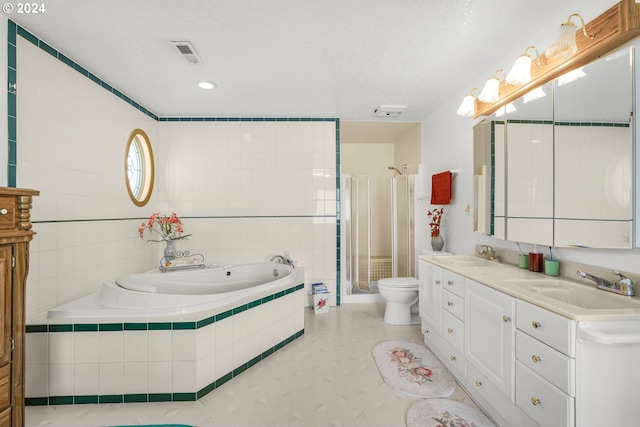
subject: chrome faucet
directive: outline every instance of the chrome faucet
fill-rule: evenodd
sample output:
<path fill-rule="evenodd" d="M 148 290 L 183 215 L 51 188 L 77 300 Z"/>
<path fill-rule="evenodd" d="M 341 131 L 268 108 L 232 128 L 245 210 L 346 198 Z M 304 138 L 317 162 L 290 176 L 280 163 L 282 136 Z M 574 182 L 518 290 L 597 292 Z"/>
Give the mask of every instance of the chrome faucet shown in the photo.
<path fill-rule="evenodd" d="M 499 262 L 501 261 L 499 257 L 496 254 L 494 250 L 491 246 L 486 245 L 482 245 L 478 252 L 479 254 L 484 256 L 487 259 L 493 261 Z"/>
<path fill-rule="evenodd" d="M 274 262 L 284 264 L 288 263 L 287 262 L 284 256 L 280 255 L 275 255 L 270 258 L 270 262 Z"/>
<path fill-rule="evenodd" d="M 288 252 L 286 250 L 284 254 L 285 255 L 275 255 L 270 258 L 270 261 L 282 264 L 292 266 L 290 267 L 295 267 L 295 263 L 294 262 L 289 256 Z"/>
<path fill-rule="evenodd" d="M 635 291 L 632 280 L 618 271 L 612 271 L 614 275 L 620 276 L 618 280 L 612 282 L 600 277 L 578 270 L 577 275 L 582 278 L 588 279 L 594 281 L 599 289 L 605 290 L 626 296 L 635 296 Z"/>

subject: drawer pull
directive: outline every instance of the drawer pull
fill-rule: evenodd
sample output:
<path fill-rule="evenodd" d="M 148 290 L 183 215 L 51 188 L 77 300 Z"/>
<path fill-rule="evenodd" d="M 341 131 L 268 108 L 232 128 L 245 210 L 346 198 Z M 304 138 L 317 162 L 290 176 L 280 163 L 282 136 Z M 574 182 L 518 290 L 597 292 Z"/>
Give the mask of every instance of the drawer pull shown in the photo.
<path fill-rule="evenodd" d="M 449 328 L 448 327 L 447 331 L 450 335 L 451 334 L 453 333 L 453 329 Z"/>
<path fill-rule="evenodd" d="M 428 334 L 429 332 L 429 330 L 428 329 L 424 329 L 423 332 L 424 334 Z"/>
<path fill-rule="evenodd" d="M 450 357 L 451 362 L 452 361 L 456 361 L 456 357 L 452 355 Z"/>
<path fill-rule="evenodd" d="M 532 326 L 534 329 L 538 329 L 542 327 L 541 323 L 540 323 L 536 321 L 532 321 Z"/>
<path fill-rule="evenodd" d="M 1 208 L 3 209 L 0 209 L 0 214 L 2 215 L 6 215 L 8 212 L 9 211 L 5 208 Z"/>
<path fill-rule="evenodd" d="M 541 402 L 538 398 L 534 397 L 532 397 L 531 400 L 532 405 L 534 406 L 538 406 L 542 403 Z"/>
<path fill-rule="evenodd" d="M 542 361 L 542 357 L 536 355 L 532 355 L 531 358 L 533 362 L 534 363 L 538 363 Z"/>
<path fill-rule="evenodd" d="M 510 321 L 511 319 L 511 318 L 505 315 L 502 319 L 504 323 L 506 323 Z"/>
<path fill-rule="evenodd" d="M 481 381 L 477 380 L 475 382 L 476 387 L 478 387 L 478 388 L 482 386 L 482 385 Z"/>
<path fill-rule="evenodd" d="M 451 286 L 455 283 L 451 280 L 447 280 L 449 281 L 447 282 L 449 286 Z"/>
<path fill-rule="evenodd" d="M 449 307 L 453 306 L 453 302 L 449 301 L 448 300 L 447 304 Z"/>

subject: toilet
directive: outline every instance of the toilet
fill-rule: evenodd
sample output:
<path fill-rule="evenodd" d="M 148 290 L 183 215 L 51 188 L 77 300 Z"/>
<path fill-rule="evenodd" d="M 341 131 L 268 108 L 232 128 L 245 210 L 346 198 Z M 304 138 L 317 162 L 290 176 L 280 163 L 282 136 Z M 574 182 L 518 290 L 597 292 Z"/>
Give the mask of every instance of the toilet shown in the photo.
<path fill-rule="evenodd" d="M 418 279 L 411 277 L 393 277 L 378 280 L 378 287 L 380 294 L 386 302 L 384 318 L 385 323 L 393 325 L 410 325 L 420 323 L 419 316 L 417 313 L 418 303 L 419 283 Z"/>

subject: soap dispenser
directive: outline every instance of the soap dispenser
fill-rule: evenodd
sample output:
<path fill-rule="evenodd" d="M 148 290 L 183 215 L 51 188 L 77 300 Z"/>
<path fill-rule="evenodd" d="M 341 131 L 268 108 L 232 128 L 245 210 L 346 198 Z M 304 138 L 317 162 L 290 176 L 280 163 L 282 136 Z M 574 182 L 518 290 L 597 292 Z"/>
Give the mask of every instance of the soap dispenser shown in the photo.
<path fill-rule="evenodd" d="M 537 251 L 537 245 L 534 245 L 533 251 L 529 253 L 529 270 L 533 272 L 543 272 L 544 261 L 543 254 Z"/>

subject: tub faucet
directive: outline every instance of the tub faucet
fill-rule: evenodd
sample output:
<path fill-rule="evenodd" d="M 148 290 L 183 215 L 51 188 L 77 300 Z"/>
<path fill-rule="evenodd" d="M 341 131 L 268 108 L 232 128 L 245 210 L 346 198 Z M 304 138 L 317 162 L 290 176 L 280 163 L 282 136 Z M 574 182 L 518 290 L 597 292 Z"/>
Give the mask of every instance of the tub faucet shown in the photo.
<path fill-rule="evenodd" d="M 289 256 L 288 252 L 286 250 L 284 254 L 285 255 L 275 255 L 270 258 L 270 261 L 282 264 L 292 266 L 290 267 L 295 267 L 294 262 Z"/>
<path fill-rule="evenodd" d="M 635 296 L 635 291 L 632 280 L 618 271 L 612 271 L 614 275 L 618 275 L 619 279 L 613 282 L 597 276 L 578 270 L 577 275 L 582 278 L 588 279 L 594 281 L 599 289 L 605 290 L 626 296 Z"/>
<path fill-rule="evenodd" d="M 486 245 L 482 245 L 478 252 L 479 254 L 484 256 L 487 259 L 492 261 L 501 262 L 500 258 L 496 255 L 495 250 L 490 246 Z"/>
<path fill-rule="evenodd" d="M 270 262 L 274 262 L 278 263 L 285 264 L 287 263 L 285 257 L 281 255 L 275 255 L 270 258 Z"/>

